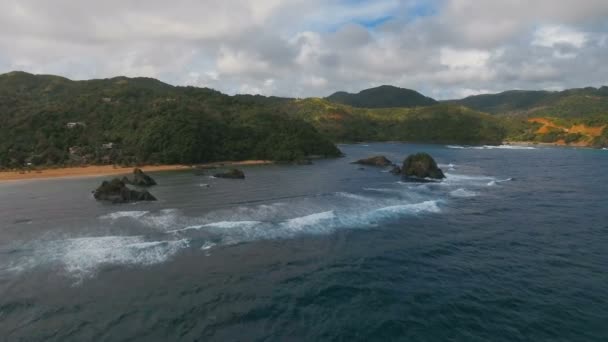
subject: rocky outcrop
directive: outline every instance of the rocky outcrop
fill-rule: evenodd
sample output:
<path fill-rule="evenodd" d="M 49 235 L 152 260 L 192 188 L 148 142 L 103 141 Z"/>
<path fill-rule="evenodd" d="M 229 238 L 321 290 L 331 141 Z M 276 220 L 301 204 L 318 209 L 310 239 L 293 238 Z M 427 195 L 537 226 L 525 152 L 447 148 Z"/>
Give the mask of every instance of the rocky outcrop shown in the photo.
<path fill-rule="evenodd" d="M 353 164 L 357 164 L 370 166 L 385 167 L 393 165 L 393 163 L 388 159 L 384 156 L 376 156 L 368 158 L 359 160 L 355 162 L 353 162 Z"/>
<path fill-rule="evenodd" d="M 218 178 L 235 179 L 245 179 L 245 175 L 244 172 L 238 169 L 232 169 L 230 170 L 225 172 L 219 173 L 214 174 L 214 177 Z"/>
<path fill-rule="evenodd" d="M 401 172 L 403 176 L 414 180 L 435 179 L 437 180 L 445 178 L 443 171 L 438 167 L 434 159 L 428 153 L 419 153 L 408 156 L 405 160 Z"/>
<path fill-rule="evenodd" d="M 127 184 L 131 184 L 136 186 L 147 187 L 152 186 L 157 184 L 155 180 L 151 177 L 143 172 L 140 168 L 135 168 L 133 172 L 133 178 L 123 177 L 122 181 Z"/>
<path fill-rule="evenodd" d="M 144 201 L 156 201 L 155 197 L 145 190 L 141 191 L 131 189 L 121 180 L 116 178 L 111 181 L 105 181 L 93 192 L 95 200 L 106 201 L 114 203 L 124 203 Z"/>
<path fill-rule="evenodd" d="M 397 165 L 393 165 L 393 166 L 390 171 L 393 175 L 400 175 L 402 173 L 402 169 L 398 166 Z"/>

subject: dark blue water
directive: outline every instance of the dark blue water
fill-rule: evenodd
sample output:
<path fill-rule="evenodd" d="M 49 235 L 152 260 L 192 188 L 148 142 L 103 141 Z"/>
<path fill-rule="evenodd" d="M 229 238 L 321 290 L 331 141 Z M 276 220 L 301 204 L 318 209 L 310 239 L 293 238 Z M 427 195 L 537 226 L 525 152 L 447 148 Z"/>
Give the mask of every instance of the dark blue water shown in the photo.
<path fill-rule="evenodd" d="M 311 166 L 267 166 L 246 168 L 246 181 L 222 180 L 180 172 L 153 174 L 160 185 L 151 190 L 160 202 L 117 206 L 94 202 L 90 193 L 101 178 L 39 181 L 0 184 L 0 340 L 49 341 L 105 340 L 110 341 L 403 341 L 608 341 L 608 151 L 549 148 L 527 149 L 491 149 L 395 144 L 342 145 L 346 158 L 320 161 Z M 358 170 L 350 161 L 381 153 L 396 161 L 418 150 L 433 154 L 449 177 L 439 184 L 405 184 L 383 169 Z"/>

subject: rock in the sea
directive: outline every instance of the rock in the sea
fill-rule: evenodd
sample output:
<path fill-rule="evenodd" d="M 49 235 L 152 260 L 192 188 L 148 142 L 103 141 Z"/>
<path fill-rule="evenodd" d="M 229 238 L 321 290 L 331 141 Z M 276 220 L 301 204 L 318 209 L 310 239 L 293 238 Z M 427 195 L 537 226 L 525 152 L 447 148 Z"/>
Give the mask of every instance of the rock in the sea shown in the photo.
<path fill-rule="evenodd" d="M 393 165 L 390 171 L 393 175 L 400 175 L 402 173 L 402 169 L 398 166 L 397 165 Z"/>
<path fill-rule="evenodd" d="M 245 179 L 245 174 L 240 170 L 236 169 L 232 169 L 230 170 L 222 173 L 218 173 L 213 176 L 217 178 L 237 179 Z"/>
<path fill-rule="evenodd" d="M 441 179 L 446 178 L 444 174 L 435 161 L 429 154 L 425 153 L 418 153 L 407 157 L 403 164 L 402 171 L 403 176 L 420 180 L 429 178 L 432 179 Z"/>
<path fill-rule="evenodd" d="M 394 164 L 388 159 L 384 156 L 375 156 L 368 158 L 359 160 L 353 163 L 353 164 L 357 164 L 371 166 L 386 167 Z"/>
<path fill-rule="evenodd" d="M 104 181 L 94 192 L 94 199 L 102 201 L 108 201 L 114 203 L 124 203 L 144 201 L 156 201 L 155 197 L 145 190 L 141 191 L 130 189 L 121 179 L 116 178 L 111 181 Z"/>
<path fill-rule="evenodd" d="M 123 177 L 122 181 L 127 184 L 132 184 L 132 185 L 145 187 L 152 186 L 157 184 L 156 182 L 153 178 L 146 174 L 140 169 L 139 168 L 135 168 L 133 172 L 133 178 L 131 179 L 127 177 Z"/>

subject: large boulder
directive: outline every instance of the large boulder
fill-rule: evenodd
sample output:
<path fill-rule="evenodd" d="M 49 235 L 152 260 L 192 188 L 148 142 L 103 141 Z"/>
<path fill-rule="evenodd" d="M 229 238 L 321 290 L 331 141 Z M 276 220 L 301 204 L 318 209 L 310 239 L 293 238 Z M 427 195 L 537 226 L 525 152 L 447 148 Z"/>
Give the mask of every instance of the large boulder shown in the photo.
<path fill-rule="evenodd" d="M 368 158 L 359 160 L 353 163 L 353 164 L 357 164 L 371 166 L 385 167 L 393 165 L 393 163 L 388 159 L 384 156 L 375 156 Z"/>
<path fill-rule="evenodd" d="M 214 174 L 214 177 L 218 178 L 235 179 L 245 179 L 245 175 L 244 172 L 238 169 L 232 169 L 230 170 L 225 172 L 219 173 Z"/>
<path fill-rule="evenodd" d="M 418 153 L 408 156 L 405 160 L 402 169 L 402 175 L 409 178 L 420 179 L 420 180 L 427 179 L 441 179 L 445 178 L 443 171 L 438 167 L 436 162 L 429 154 L 425 153 Z"/>
<path fill-rule="evenodd" d="M 131 184 L 137 186 L 145 187 L 152 186 L 157 184 L 155 180 L 151 177 L 143 172 L 140 168 L 135 168 L 133 172 L 133 178 L 123 177 L 122 181 L 127 184 Z"/>
<path fill-rule="evenodd" d="M 121 179 L 116 178 L 111 181 L 105 181 L 93 192 L 95 200 L 104 201 L 108 201 L 114 203 L 124 203 L 144 201 L 156 201 L 155 197 L 145 190 L 141 191 L 130 189 Z"/>

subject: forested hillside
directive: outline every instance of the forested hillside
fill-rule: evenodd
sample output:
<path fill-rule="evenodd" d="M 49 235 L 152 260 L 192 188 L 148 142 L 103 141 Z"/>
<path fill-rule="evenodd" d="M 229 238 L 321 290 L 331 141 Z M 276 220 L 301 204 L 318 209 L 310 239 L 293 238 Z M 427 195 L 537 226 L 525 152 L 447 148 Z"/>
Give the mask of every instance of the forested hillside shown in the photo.
<path fill-rule="evenodd" d="M 570 145 L 602 147 L 608 146 L 608 86 L 599 88 L 589 88 L 571 89 L 558 92 L 540 91 L 509 91 L 497 94 L 491 94 L 472 96 L 461 100 L 447 101 L 447 103 L 463 105 L 478 110 L 494 114 L 500 117 L 508 131 L 508 139 L 512 140 L 563 144 Z"/>
<path fill-rule="evenodd" d="M 227 160 L 262 159 L 289 161 L 301 159 L 311 155 L 338 156 L 341 152 L 335 147 L 334 142 L 383 141 L 400 141 L 467 144 L 499 144 L 506 140 L 600 147 L 608 146 L 608 87 L 574 89 L 561 92 L 529 91 L 512 91 L 499 94 L 474 96 L 461 100 L 439 103 L 411 90 L 387 86 L 366 90 L 358 94 L 337 93 L 326 99 L 295 99 L 246 95 L 228 96 L 208 88 L 174 87 L 154 79 L 118 77 L 104 80 L 72 81 L 61 77 L 14 72 L 0 75 L 0 168 L 20 168 L 27 165 L 38 166 L 96 164 L 186 164 Z"/>
<path fill-rule="evenodd" d="M 336 156 L 341 153 L 330 140 L 322 136 L 308 123 L 279 112 L 278 108 L 224 95 L 214 90 L 189 87 L 174 87 L 153 79 L 119 77 L 105 80 L 73 81 L 54 76 L 37 76 L 20 72 L 0 75 L 0 168 L 19 167 L 26 165 L 46 165 L 96 163 L 136 164 L 141 163 L 194 163 L 210 161 L 251 159 L 294 160 L 310 155 Z"/>
<path fill-rule="evenodd" d="M 392 108 L 403 107 L 407 108 L 412 107 L 427 106 L 437 104 L 436 100 L 425 96 L 413 90 L 384 85 L 379 87 L 364 90 L 356 94 L 352 94 L 347 92 L 336 92 L 325 99 L 338 104 L 343 104 L 359 108 Z"/>
<path fill-rule="evenodd" d="M 347 142 L 362 141 L 404 141 L 438 143 L 478 144 L 500 144 L 506 133 L 498 119 L 489 115 L 473 111 L 465 107 L 445 104 L 413 108 L 397 108 L 375 109 L 355 108 L 316 98 L 291 101 L 283 105 L 284 110 L 291 115 L 309 122 L 314 126 L 324 135 L 335 141 Z"/>

